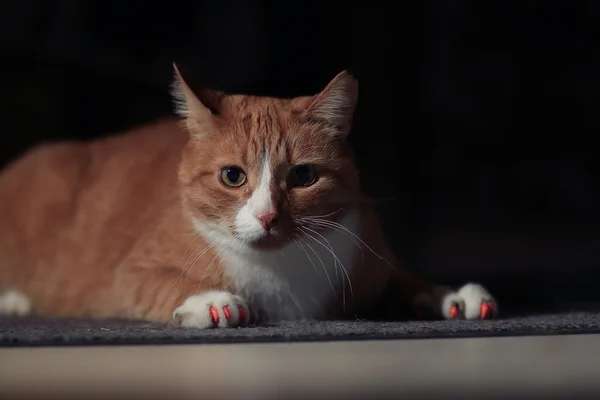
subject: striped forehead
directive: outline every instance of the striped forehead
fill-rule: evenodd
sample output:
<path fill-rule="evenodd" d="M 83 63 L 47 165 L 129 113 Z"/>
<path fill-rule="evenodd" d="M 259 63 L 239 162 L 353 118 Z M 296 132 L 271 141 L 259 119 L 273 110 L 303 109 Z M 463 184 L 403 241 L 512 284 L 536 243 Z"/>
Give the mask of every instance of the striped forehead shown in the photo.
<path fill-rule="evenodd" d="M 253 165 L 263 164 L 265 157 L 273 162 L 285 158 L 288 144 L 286 140 L 286 135 L 288 127 L 283 123 L 284 119 L 274 108 L 269 107 L 244 115 L 241 120 L 242 122 L 239 127 L 247 139 L 246 144 L 245 158 L 245 163 Z"/>

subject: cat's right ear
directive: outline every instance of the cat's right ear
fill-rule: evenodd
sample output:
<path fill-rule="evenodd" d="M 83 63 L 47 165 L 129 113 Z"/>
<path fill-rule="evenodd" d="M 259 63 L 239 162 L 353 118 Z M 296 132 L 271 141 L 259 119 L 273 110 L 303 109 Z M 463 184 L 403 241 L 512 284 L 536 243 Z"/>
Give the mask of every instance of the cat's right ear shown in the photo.
<path fill-rule="evenodd" d="M 186 126 L 191 136 L 197 136 L 207 134 L 214 130 L 215 117 L 210 109 L 204 105 L 197 95 L 192 90 L 183 78 L 176 64 L 173 62 L 174 74 L 174 80 L 171 87 L 171 94 L 174 101 L 176 114 L 183 118 Z"/>
<path fill-rule="evenodd" d="M 308 115 L 317 120 L 323 121 L 334 127 L 334 134 L 337 136 L 346 137 L 351 129 L 353 117 L 358 97 L 358 81 L 347 71 L 342 71 L 329 83 L 325 89 L 318 94 L 308 108 Z"/>

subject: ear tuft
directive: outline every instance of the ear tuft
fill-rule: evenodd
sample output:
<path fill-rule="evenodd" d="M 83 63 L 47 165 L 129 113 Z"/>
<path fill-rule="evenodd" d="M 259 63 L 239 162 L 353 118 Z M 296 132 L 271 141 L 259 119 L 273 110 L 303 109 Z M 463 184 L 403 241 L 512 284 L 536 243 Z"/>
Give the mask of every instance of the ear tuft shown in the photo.
<path fill-rule="evenodd" d="M 173 64 L 175 78 L 171 86 L 171 92 L 174 102 L 176 114 L 185 119 L 184 124 L 192 137 L 198 138 L 215 131 L 214 116 L 212 112 L 194 92 L 184 80 L 176 64 Z M 208 98 L 218 97 L 217 94 L 211 95 Z"/>
<path fill-rule="evenodd" d="M 171 93 L 174 102 L 176 114 L 184 118 L 188 118 L 200 114 L 211 113 L 202 103 L 185 81 L 182 76 L 175 62 L 173 63 L 174 73 L 174 79 L 171 88 Z"/>

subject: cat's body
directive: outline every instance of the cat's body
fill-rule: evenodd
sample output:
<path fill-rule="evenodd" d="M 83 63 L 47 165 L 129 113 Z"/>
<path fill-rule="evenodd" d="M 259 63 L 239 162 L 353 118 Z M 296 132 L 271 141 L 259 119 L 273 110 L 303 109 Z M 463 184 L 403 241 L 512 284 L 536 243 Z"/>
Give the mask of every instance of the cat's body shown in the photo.
<path fill-rule="evenodd" d="M 179 76 L 178 96 L 185 125 L 176 120 L 166 120 L 119 135 L 84 143 L 63 143 L 40 146 L 10 165 L 0 175 L 0 286 L 10 290 L 0 297 L 0 312 L 26 314 L 29 302 L 37 312 L 50 315 L 136 318 L 164 322 L 173 320 L 190 327 L 236 326 L 250 322 L 368 316 L 390 290 L 408 304 L 425 308 L 437 316 L 474 318 L 494 316 L 497 307 L 490 295 L 478 285 L 466 285 L 458 294 L 414 277 L 395 263 L 369 203 L 360 195 L 357 174 L 346 139 L 356 99 L 356 82 L 342 73 L 319 95 L 288 100 L 209 93 L 200 101 Z"/>

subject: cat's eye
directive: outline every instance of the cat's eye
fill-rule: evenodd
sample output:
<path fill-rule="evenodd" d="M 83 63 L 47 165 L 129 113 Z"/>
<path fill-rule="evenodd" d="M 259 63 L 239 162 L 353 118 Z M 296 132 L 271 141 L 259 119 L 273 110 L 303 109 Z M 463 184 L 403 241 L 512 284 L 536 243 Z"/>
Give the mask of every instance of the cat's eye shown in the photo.
<path fill-rule="evenodd" d="M 247 180 L 247 177 L 245 173 L 242 169 L 238 167 L 231 166 L 221 169 L 220 173 L 220 177 L 221 181 L 225 186 L 237 188 L 245 184 Z"/>
<path fill-rule="evenodd" d="M 317 175 L 315 167 L 311 165 L 300 165 L 293 168 L 291 172 L 291 179 L 294 186 L 309 186 L 315 183 L 317 179 Z"/>

